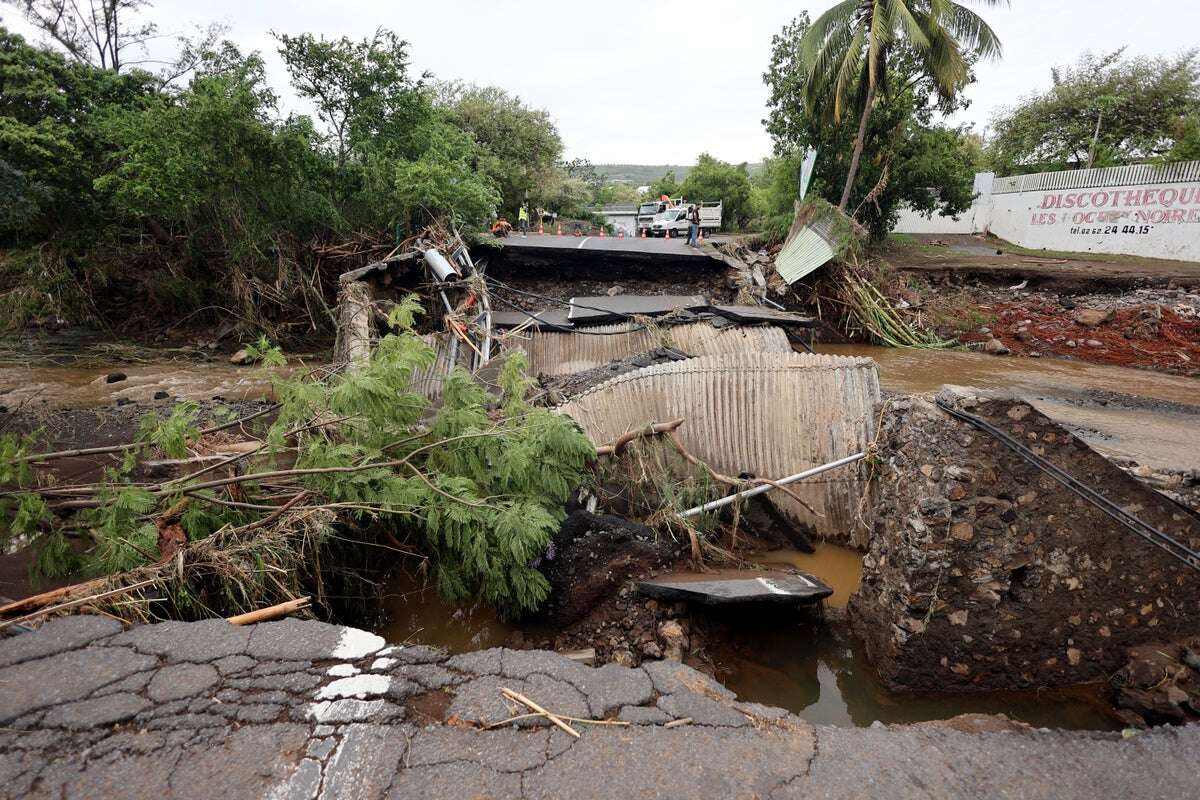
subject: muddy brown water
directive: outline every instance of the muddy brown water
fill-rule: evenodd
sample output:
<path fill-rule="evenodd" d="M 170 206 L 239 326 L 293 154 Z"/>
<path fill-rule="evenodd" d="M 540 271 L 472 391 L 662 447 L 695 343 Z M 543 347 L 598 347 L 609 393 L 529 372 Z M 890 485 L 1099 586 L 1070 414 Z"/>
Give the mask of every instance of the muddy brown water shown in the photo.
<path fill-rule="evenodd" d="M 988 389 L 1008 389 L 1035 394 L 1059 395 L 1085 392 L 1099 389 L 1147 399 L 1190 405 L 1200 404 L 1200 379 L 1169 375 L 1145 370 L 1094 364 L 1063 359 L 1002 357 L 981 353 L 956 350 L 917 350 L 854 344 L 842 345 L 825 344 L 816 346 L 818 352 L 840 355 L 871 357 L 879 364 L 881 384 L 887 390 L 909 393 L 935 392 L 943 385 L 950 384 Z"/>
<path fill-rule="evenodd" d="M 271 377 L 276 374 L 288 374 L 298 367 L 269 370 L 251 366 L 170 362 L 149 362 L 108 367 L 80 366 L 30 366 L 10 365 L 0 366 L 0 403 L 13 410 L 23 407 L 35 410 L 41 408 L 94 408 L 126 400 L 144 403 L 151 402 L 157 392 L 165 392 L 173 399 L 208 400 L 218 396 L 231 400 L 256 400 L 272 395 Z M 107 383 L 106 378 L 117 371 L 127 377 L 114 383 Z"/>
<path fill-rule="evenodd" d="M 860 643 L 840 625 L 828 624 L 811 612 L 728 611 L 707 613 L 707 620 L 721 635 L 708 643 L 709 654 L 719 668 L 718 678 L 742 699 L 787 708 L 810 722 L 849 727 L 946 719 L 964 713 L 1001 713 L 1039 727 L 1104 730 L 1120 728 L 1106 712 L 1098 693 L 1089 691 L 931 696 L 893 693 L 880 685 Z M 433 588 L 411 574 L 396 575 L 385 587 L 383 622 L 376 631 L 392 644 L 417 643 L 443 647 L 454 653 L 501 646 L 518 627 L 500 622 L 493 611 L 481 603 L 457 608 L 444 602 Z M 842 609 L 861 581 L 861 556 L 852 550 L 820 543 L 813 554 L 782 550 L 762 554 L 753 559 L 764 566 L 793 567 L 818 575 L 835 590 L 826 605 Z"/>
<path fill-rule="evenodd" d="M 881 387 L 899 393 L 933 393 L 948 384 L 1009 392 L 1024 397 L 1048 417 L 1063 425 L 1105 457 L 1132 461 L 1156 470 L 1181 471 L 1200 470 L 1200 378 L 1177 376 L 1148 371 L 1051 358 L 1038 359 L 994 356 L 988 354 L 953 350 L 939 351 L 898 349 L 864 345 L 820 345 L 817 352 L 872 357 L 879 365 Z"/>

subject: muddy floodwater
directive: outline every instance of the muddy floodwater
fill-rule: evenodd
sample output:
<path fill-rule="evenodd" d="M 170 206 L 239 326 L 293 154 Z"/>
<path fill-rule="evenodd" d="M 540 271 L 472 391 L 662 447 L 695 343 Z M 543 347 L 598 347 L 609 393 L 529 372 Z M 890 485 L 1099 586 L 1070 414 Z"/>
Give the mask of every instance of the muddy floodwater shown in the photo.
<path fill-rule="evenodd" d="M 823 344 L 816 347 L 817 352 L 839 355 L 871 357 L 879 364 L 882 387 L 888 390 L 907 393 L 933 393 L 943 385 L 950 384 L 988 389 L 1005 389 L 1037 395 L 1073 394 L 1096 390 L 1116 392 L 1147 399 L 1190 405 L 1200 404 L 1200 379 L 1170 375 L 1145 370 L 1094 364 L 1063 359 L 1003 357 L 961 350 L 918 350 L 854 344 L 848 345 Z"/>
<path fill-rule="evenodd" d="M 933 393 L 947 384 L 1010 392 L 1023 396 L 1047 416 L 1061 424 L 1107 458 L 1128 459 L 1156 470 L 1200 470 L 1200 379 L 1118 367 L 1051 358 L 1009 358 L 951 349 L 942 351 L 900 349 L 861 345 L 820 345 L 817 351 L 833 354 L 871 357 L 879 364 L 881 385 L 885 390 L 900 393 Z"/>
<path fill-rule="evenodd" d="M 848 727 L 868 726 L 874 722 L 907 723 L 944 719 L 965 713 L 1002 713 L 1033 725 L 1055 728 L 1107 730 L 1121 727 L 1106 713 L 1098 692 L 991 693 L 935 696 L 891 693 L 879 684 L 861 646 L 840 623 L 829 623 L 813 612 L 775 612 L 757 609 L 703 613 L 714 635 L 708 637 L 707 648 L 719 671 L 717 677 L 743 699 L 787 708 L 810 722 Z M 383 622 L 376 631 L 392 644 L 415 643 L 441 646 L 455 653 L 503 645 L 517 627 L 501 623 L 491 609 L 480 604 L 456 608 L 441 600 L 433 586 L 424 586 L 420 577 L 408 573 L 395 576 L 385 587 Z M 764 566 L 791 567 L 816 574 L 835 590 L 826 606 L 842 609 L 861 581 L 861 555 L 851 550 L 821 543 L 814 554 L 783 550 L 760 554 L 753 559 Z"/>

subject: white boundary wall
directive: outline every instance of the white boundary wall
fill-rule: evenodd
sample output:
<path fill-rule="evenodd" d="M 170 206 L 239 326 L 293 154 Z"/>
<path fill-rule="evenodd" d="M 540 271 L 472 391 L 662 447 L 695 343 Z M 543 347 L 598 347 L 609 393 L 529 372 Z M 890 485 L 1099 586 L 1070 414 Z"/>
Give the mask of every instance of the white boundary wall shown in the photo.
<path fill-rule="evenodd" d="M 958 218 L 934 216 L 929 219 L 906 209 L 893 230 L 902 233 L 940 234 L 989 232 L 1021 246 L 1040 249 L 1134 255 L 1200 262 L 1200 160 L 1159 166 L 1145 165 L 1033 174 L 994 179 L 990 172 L 976 175 L 976 200 L 972 208 Z"/>

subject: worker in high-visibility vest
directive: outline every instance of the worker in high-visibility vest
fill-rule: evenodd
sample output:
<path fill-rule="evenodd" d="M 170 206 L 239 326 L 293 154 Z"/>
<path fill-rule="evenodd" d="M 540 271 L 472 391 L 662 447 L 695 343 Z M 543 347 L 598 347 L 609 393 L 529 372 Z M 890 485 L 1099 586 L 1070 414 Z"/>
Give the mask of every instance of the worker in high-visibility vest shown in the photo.
<path fill-rule="evenodd" d="M 522 204 L 519 210 L 518 217 L 518 222 L 523 238 L 527 238 L 529 226 L 529 213 L 527 204 Z"/>

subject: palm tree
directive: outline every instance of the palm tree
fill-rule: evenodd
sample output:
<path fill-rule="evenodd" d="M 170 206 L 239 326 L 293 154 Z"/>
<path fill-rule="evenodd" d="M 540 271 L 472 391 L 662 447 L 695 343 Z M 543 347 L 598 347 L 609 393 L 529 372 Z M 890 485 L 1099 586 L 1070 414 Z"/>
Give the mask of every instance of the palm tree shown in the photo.
<path fill-rule="evenodd" d="M 969 76 L 967 57 L 972 53 L 982 58 L 998 58 L 1002 46 L 993 31 L 979 15 L 952 0 L 842 0 L 819 17 L 801 38 L 800 59 L 805 89 L 805 102 L 810 110 L 818 110 L 837 123 L 853 99 L 862 102 L 861 118 L 847 178 L 839 208 L 846 209 L 861 160 L 867 129 L 878 90 L 886 88 L 888 59 L 896 45 L 906 41 L 943 99 L 953 98 L 966 84 Z M 1007 0 L 972 0 L 989 7 L 1007 4 Z"/>

